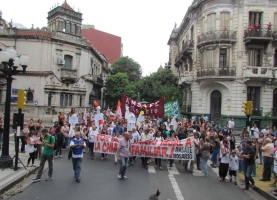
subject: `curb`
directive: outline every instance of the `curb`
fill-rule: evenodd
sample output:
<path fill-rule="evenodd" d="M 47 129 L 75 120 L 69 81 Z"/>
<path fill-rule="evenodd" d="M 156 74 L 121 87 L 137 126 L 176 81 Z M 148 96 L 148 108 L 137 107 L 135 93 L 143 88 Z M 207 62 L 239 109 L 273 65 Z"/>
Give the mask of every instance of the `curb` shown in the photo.
<path fill-rule="evenodd" d="M 31 170 L 25 170 L 29 172 L 28 173 L 20 176 L 21 177 L 15 178 L 17 179 L 12 180 L 8 183 L 2 188 L 0 188 L 0 194 L 3 194 L 15 185 L 23 180 L 27 177 L 34 173 L 37 169 L 38 170 L 39 167 L 36 167 Z"/>
<path fill-rule="evenodd" d="M 276 198 L 268 193 L 255 186 L 256 187 L 252 187 L 253 190 L 257 192 L 261 195 L 268 200 L 276 200 Z"/>

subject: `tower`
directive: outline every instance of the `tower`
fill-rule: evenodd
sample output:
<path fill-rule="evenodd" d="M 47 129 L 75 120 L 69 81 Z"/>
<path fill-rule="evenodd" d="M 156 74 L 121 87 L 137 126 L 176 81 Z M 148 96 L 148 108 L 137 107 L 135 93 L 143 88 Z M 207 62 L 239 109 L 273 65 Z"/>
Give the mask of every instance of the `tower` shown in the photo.
<path fill-rule="evenodd" d="M 48 13 L 48 18 L 47 16 L 48 22 L 48 27 L 50 31 L 61 31 L 70 34 L 78 36 L 81 36 L 82 17 L 82 13 L 74 11 L 68 4 L 66 0 L 65 0 L 63 4 L 60 6 L 55 7 L 51 9 Z"/>

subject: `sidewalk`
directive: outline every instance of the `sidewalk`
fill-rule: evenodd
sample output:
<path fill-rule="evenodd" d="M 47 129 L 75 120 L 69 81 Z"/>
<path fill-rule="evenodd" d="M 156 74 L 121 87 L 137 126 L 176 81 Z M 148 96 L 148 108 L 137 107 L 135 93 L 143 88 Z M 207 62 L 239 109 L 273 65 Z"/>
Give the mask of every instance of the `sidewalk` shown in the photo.
<path fill-rule="evenodd" d="M 269 184 L 273 183 L 274 179 L 274 177 L 272 174 L 271 181 L 263 182 L 258 180 L 262 178 L 263 168 L 263 166 L 258 164 L 259 163 L 257 159 L 256 166 L 256 176 L 254 177 L 253 178 L 255 182 L 255 186 L 256 187 L 252 188 L 264 197 L 269 200 L 273 199 L 273 200 L 277 199 L 277 195 L 276 198 L 273 194 L 274 187 L 270 187 Z M 238 177 L 243 180 L 244 180 L 244 174 L 238 172 Z"/>
<path fill-rule="evenodd" d="M 0 169 L 0 195 L 1 195 L 7 191 L 15 185 L 21 181 L 25 178 L 34 173 L 38 168 L 39 164 L 39 160 L 37 158 L 35 161 L 35 165 L 38 167 L 28 167 L 27 170 L 23 167 L 21 163 L 18 163 L 18 170 L 16 171 L 12 168 L 5 168 L 2 172 L 2 169 Z M 13 139 L 10 138 L 9 145 L 9 152 L 11 157 L 13 157 L 15 154 L 14 143 Z M 27 162 L 29 155 L 28 153 L 19 153 L 19 157 L 25 166 L 27 165 Z M 13 159 L 13 164 L 15 163 L 15 159 Z"/>

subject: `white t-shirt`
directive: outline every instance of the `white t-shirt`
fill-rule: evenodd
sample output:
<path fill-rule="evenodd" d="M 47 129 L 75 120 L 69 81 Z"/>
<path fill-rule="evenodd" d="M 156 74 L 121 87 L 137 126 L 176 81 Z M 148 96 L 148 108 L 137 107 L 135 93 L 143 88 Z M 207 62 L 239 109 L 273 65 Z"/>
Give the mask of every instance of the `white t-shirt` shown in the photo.
<path fill-rule="evenodd" d="M 269 130 L 263 129 L 261 132 L 263 133 L 265 138 L 266 138 L 269 133 Z"/>
<path fill-rule="evenodd" d="M 223 156 L 221 152 L 221 149 L 220 152 L 221 163 L 226 163 L 227 165 L 230 161 L 230 149 L 225 147 L 222 148 L 225 148 L 225 151 L 229 152 Z"/>
<path fill-rule="evenodd" d="M 234 124 L 235 126 L 234 121 L 229 120 L 228 123 L 228 128 L 231 128 L 229 129 L 234 128 Z"/>
<path fill-rule="evenodd" d="M 89 137 L 89 142 L 94 143 L 96 139 L 96 135 L 98 134 L 98 129 L 97 129 L 93 131 L 91 127 L 91 131 L 90 129 L 89 132 L 88 137 L 89 135 L 88 139 Z"/>
<path fill-rule="evenodd" d="M 238 158 L 235 154 L 234 158 L 231 154 L 230 159 L 229 165 L 230 169 L 235 171 L 238 170 L 239 166 Z"/>
<path fill-rule="evenodd" d="M 164 139 L 164 138 L 160 136 L 161 137 L 155 137 L 154 139 L 158 141 L 163 141 Z"/>

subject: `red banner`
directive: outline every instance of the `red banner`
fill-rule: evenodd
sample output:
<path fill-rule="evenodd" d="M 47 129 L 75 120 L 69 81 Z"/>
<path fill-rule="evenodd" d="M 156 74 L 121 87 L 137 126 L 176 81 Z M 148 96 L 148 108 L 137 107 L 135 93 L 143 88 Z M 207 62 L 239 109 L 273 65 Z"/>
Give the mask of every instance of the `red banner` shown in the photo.
<path fill-rule="evenodd" d="M 138 116 L 143 107 L 145 107 L 144 116 L 165 117 L 164 116 L 164 98 L 160 98 L 160 99 L 152 103 L 149 103 L 145 104 L 141 102 L 137 101 L 134 100 L 124 94 L 122 94 L 121 99 L 121 105 L 122 115 L 125 116 L 125 112 L 126 110 L 125 106 L 128 105 L 129 107 L 134 106 L 134 112 L 135 116 Z"/>

